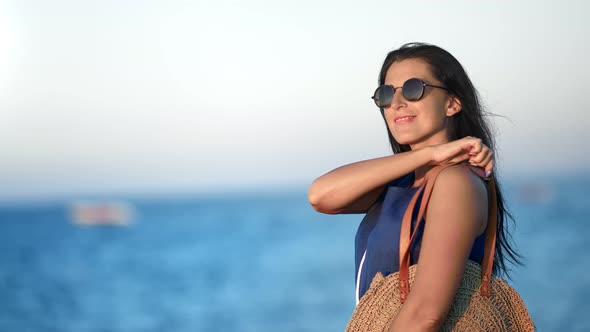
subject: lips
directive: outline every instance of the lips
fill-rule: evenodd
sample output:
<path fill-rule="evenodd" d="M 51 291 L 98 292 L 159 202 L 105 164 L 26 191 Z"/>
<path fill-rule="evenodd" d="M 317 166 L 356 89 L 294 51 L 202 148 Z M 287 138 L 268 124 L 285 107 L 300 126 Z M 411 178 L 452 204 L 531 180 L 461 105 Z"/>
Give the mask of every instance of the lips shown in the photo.
<path fill-rule="evenodd" d="M 414 120 L 415 116 L 407 115 L 399 115 L 401 116 L 397 116 L 394 118 L 394 122 L 397 124 L 399 124 L 411 122 Z"/>

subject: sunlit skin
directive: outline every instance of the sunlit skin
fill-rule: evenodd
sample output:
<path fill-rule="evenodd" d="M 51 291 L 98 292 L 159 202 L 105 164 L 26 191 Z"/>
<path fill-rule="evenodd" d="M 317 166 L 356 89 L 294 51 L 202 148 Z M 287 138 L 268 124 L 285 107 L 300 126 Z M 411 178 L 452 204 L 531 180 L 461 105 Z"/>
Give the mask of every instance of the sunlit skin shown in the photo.
<path fill-rule="evenodd" d="M 470 170 L 461 166 L 448 167 L 441 172 L 432 193 L 425 216 L 425 225 L 419 257 L 420 267 L 406 301 L 390 327 L 390 331 L 437 331 L 447 315 L 474 241 L 484 231 L 487 224 L 487 192 L 482 177 L 493 169 L 493 152 L 476 137 L 465 137 L 449 142 L 448 133 L 449 119 L 462 111 L 460 100 L 445 90 L 426 86 L 422 99 L 415 101 L 407 101 L 398 87 L 390 106 L 384 109 L 384 116 L 392 135 L 399 143 L 409 145 L 412 150 L 383 157 L 360 161 L 339 167 L 319 177 L 311 184 L 308 194 L 309 201 L 315 210 L 330 214 L 353 213 L 366 213 L 384 191 L 387 183 L 411 172 L 415 174 L 415 186 L 420 184 L 425 173 L 436 165 L 467 162 L 475 166 Z M 401 87 L 408 78 L 418 78 L 430 84 L 445 85 L 434 77 L 428 64 L 421 59 L 409 59 L 393 63 L 386 72 L 385 84 Z M 413 116 L 411 120 L 395 123 L 396 116 Z"/>
<path fill-rule="evenodd" d="M 396 88 L 391 106 L 384 109 L 384 115 L 392 136 L 401 144 L 407 144 L 414 150 L 421 148 L 445 143 L 449 141 L 446 126 L 450 117 L 461 111 L 460 101 L 445 90 L 432 87 L 425 87 L 423 97 L 417 101 L 408 101 L 403 96 L 401 87 L 405 81 L 411 78 L 419 78 L 428 83 L 443 86 L 442 82 L 435 79 L 431 72 L 430 65 L 421 59 L 407 59 L 392 64 L 386 72 L 385 85 L 391 85 Z M 408 115 L 415 116 L 412 121 L 398 124 L 394 122 L 395 117 Z M 425 170 L 418 170 L 417 180 L 421 178 Z"/>
<path fill-rule="evenodd" d="M 420 269 L 407 300 L 388 331 L 437 331 L 442 323 L 449 308 L 474 239 L 484 231 L 486 226 L 487 194 L 483 185 L 473 174 L 465 173 L 461 168 L 449 168 L 441 174 L 430 201 L 425 218 L 427 222 L 423 236 L 423 243 L 419 259 Z M 448 142 L 447 119 L 461 111 L 460 101 L 445 90 L 431 87 L 425 87 L 424 96 L 418 101 L 406 101 L 400 89 L 396 89 L 391 106 L 383 111 L 391 133 L 398 142 L 410 145 L 412 150 L 418 150 L 425 147 L 441 145 Z M 391 64 L 387 72 L 385 83 L 397 87 L 410 78 L 420 78 L 429 84 L 442 85 L 431 74 L 430 66 L 424 60 L 410 59 Z M 400 123 L 394 121 L 396 117 L 406 115 L 415 116 L 412 120 Z M 416 169 L 416 173 L 424 174 L 431 165 L 426 165 Z M 444 190 L 450 188 L 454 190 Z"/>

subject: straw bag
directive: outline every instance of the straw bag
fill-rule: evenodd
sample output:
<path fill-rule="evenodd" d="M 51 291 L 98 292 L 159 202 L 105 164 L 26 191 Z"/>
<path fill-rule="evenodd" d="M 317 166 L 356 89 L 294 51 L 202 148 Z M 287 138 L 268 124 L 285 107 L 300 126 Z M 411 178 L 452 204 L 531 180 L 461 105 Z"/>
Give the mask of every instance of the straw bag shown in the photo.
<path fill-rule="evenodd" d="M 475 262 L 467 260 L 465 271 L 446 319 L 441 327 L 441 331 L 534 331 L 535 327 L 523 301 L 517 292 L 502 279 L 492 275 L 492 270 L 496 240 L 496 228 L 497 206 L 494 179 L 492 178 L 488 183 L 491 202 L 489 210 L 482 266 Z M 421 193 L 424 192 L 415 229 L 419 226 L 426 209 L 436 178 L 440 171 L 450 165 L 434 167 L 427 175 L 424 182 L 411 200 L 403 218 L 400 235 L 400 271 L 384 277 L 381 273 L 377 273 L 371 282 L 370 287 L 358 303 L 346 328 L 345 332 L 356 332 L 387 331 L 402 307 L 419 268 L 418 264 L 410 265 L 410 246 L 417 231 L 410 238 L 412 212 Z"/>

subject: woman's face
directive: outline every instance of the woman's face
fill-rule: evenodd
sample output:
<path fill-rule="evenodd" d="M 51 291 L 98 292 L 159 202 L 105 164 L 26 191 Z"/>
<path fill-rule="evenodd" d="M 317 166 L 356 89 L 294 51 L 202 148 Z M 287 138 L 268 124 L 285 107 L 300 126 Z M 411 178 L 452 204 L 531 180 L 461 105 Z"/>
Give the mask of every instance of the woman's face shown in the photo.
<path fill-rule="evenodd" d="M 426 146 L 441 144 L 448 141 L 447 126 L 447 118 L 461 110 L 460 104 L 456 98 L 452 98 L 446 90 L 428 86 L 424 87 L 424 93 L 421 99 L 417 101 L 408 101 L 403 96 L 401 88 L 405 81 L 411 78 L 418 78 L 428 83 L 443 86 L 442 82 L 436 80 L 431 72 L 429 64 L 420 59 L 406 59 L 392 64 L 387 70 L 384 84 L 392 85 L 396 88 L 391 105 L 384 109 L 384 115 L 390 131 L 392 135 L 398 143 L 410 145 L 413 150 Z"/>

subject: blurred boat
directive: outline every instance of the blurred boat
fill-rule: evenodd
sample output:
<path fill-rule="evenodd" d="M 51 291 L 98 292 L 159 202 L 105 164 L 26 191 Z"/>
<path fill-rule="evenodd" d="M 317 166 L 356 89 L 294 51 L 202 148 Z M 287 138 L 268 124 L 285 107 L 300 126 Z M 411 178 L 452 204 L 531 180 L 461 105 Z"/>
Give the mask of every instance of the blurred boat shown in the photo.
<path fill-rule="evenodd" d="M 72 223 L 80 225 L 88 225 L 92 226 L 99 225 L 126 226 L 134 222 L 135 211 L 131 204 L 124 202 L 92 201 L 78 201 L 70 204 L 69 212 L 71 221 Z"/>

